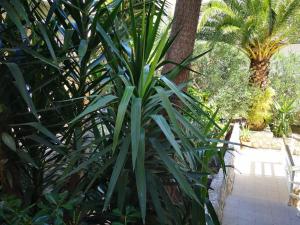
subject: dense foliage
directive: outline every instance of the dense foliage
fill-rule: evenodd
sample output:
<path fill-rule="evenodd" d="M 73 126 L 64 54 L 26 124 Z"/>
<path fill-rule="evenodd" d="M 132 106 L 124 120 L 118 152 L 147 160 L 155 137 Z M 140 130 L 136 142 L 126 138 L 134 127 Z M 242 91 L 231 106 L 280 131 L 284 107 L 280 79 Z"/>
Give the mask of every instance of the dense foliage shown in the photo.
<path fill-rule="evenodd" d="M 0 223 L 12 225 L 39 224 L 140 224 L 176 224 L 180 225 L 219 224 L 208 195 L 208 175 L 214 173 L 209 165 L 212 159 L 217 159 L 224 168 L 223 157 L 226 150 L 216 139 L 222 138 L 227 128 L 221 129 L 214 121 L 216 115 L 211 116 L 209 110 L 174 84 L 168 77 L 174 77 L 188 62 L 177 66 L 166 76 L 160 75 L 160 69 L 165 63 L 164 56 L 173 40 L 168 38 L 169 26 L 160 33 L 160 25 L 165 3 L 161 1 L 137 1 L 133 0 L 97 1 L 43 1 L 31 0 L 13 1 L 3 0 L 0 4 L 1 75 L 0 106 L 0 199 Z"/>
<path fill-rule="evenodd" d="M 210 52 L 193 63 L 193 69 L 199 73 L 192 73 L 192 81 L 190 90 L 193 95 L 197 96 L 213 109 L 219 109 L 219 116 L 227 120 L 234 118 L 246 117 L 251 101 L 252 94 L 254 90 L 248 86 L 249 72 L 249 63 L 247 58 L 236 49 L 229 45 L 219 43 L 213 46 L 212 50 Z M 205 43 L 201 42 L 197 42 L 195 54 L 201 53 L 201 50 L 211 48 Z"/>
<path fill-rule="evenodd" d="M 200 72 L 192 74 L 192 81 L 189 89 L 190 93 L 207 104 L 211 109 L 219 109 L 219 116 L 224 119 L 247 118 L 249 123 L 255 123 L 255 121 L 265 121 L 264 124 L 269 123 L 277 123 L 276 119 L 279 112 L 273 104 L 273 100 L 282 105 L 286 101 L 293 101 L 293 113 L 299 111 L 300 85 L 298 81 L 299 77 L 300 61 L 299 55 L 290 53 L 286 49 L 274 56 L 270 64 L 270 85 L 276 94 L 272 97 L 268 98 L 268 114 L 265 110 L 254 112 L 251 108 L 252 106 L 257 108 L 262 109 L 261 104 L 266 104 L 266 102 L 259 103 L 255 98 L 264 92 L 247 84 L 250 75 L 249 66 L 249 62 L 243 53 L 231 46 L 226 44 L 220 43 L 211 46 L 204 42 L 197 42 L 196 53 L 201 51 L 198 49 L 207 49 L 212 48 L 210 52 L 193 63 L 194 70 Z M 293 116 L 294 120 L 289 120 L 289 123 L 298 123 L 299 120 L 297 116 Z"/>
<path fill-rule="evenodd" d="M 273 114 L 272 116 L 273 99 L 276 94 L 274 90 L 274 89 L 269 87 L 265 90 L 261 91 L 262 90 L 257 90 L 257 91 L 253 96 L 251 102 L 251 106 L 248 113 L 247 118 L 247 123 L 249 128 L 253 130 L 262 130 L 270 123 L 272 119 Z"/>
<path fill-rule="evenodd" d="M 300 58 L 299 54 L 292 54 L 288 52 L 290 54 L 279 54 L 273 58 L 272 63 L 270 78 L 272 83 L 272 87 L 276 90 L 275 103 L 273 109 L 273 120 L 271 126 L 274 133 L 277 136 L 289 135 L 291 131 L 291 124 L 299 124 L 300 119 L 299 114 L 300 108 L 300 85 L 298 81 L 299 80 Z"/>
<path fill-rule="evenodd" d="M 201 32 L 200 37 L 206 39 L 214 41 L 227 43 L 237 47 L 248 56 L 251 62 L 250 64 L 252 71 L 250 78 L 250 83 L 262 88 L 266 88 L 268 84 L 269 66 L 271 57 L 283 46 L 290 43 L 295 43 L 299 40 L 300 8 L 300 2 L 297 0 L 214 0 L 209 2 L 207 8 L 204 12 L 201 23 Z"/>
<path fill-rule="evenodd" d="M 271 63 L 270 78 L 271 82 L 271 86 L 276 90 L 276 94 L 275 99 L 277 102 L 281 103 L 287 99 L 295 101 L 295 107 L 298 108 L 300 104 L 300 85 L 299 81 L 300 69 L 300 55 L 293 53 L 289 52 L 283 53 L 285 52 L 277 54 L 272 60 Z"/>

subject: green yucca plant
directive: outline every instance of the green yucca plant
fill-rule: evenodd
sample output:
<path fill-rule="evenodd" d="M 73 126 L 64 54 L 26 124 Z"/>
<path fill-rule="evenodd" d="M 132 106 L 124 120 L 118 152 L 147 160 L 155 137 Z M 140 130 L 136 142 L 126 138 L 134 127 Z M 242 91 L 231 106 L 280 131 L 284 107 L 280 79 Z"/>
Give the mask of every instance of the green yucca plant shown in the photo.
<path fill-rule="evenodd" d="M 285 99 L 283 98 L 280 103 L 276 101 L 274 104 L 273 110 L 275 115 L 273 121 L 272 126 L 272 130 L 275 136 L 279 137 L 288 136 L 291 132 L 291 124 L 293 121 L 293 119 L 295 111 L 295 105 L 294 107 L 295 100 L 293 99 Z"/>
<path fill-rule="evenodd" d="M 60 202 L 61 207 L 59 212 L 62 219 L 57 224 L 103 224 L 107 221 L 113 221 L 113 211 L 118 211 L 120 215 L 125 214 L 128 205 L 139 209 L 141 217 L 137 224 L 203 224 L 210 223 L 219 224 L 208 196 L 208 174 L 213 173 L 208 164 L 212 158 L 217 157 L 224 167 L 223 156 L 226 150 L 222 147 L 217 147 L 218 139 L 222 138 L 227 127 L 221 129 L 214 121 L 216 114 L 211 116 L 206 108 L 184 92 L 165 76 L 160 75 L 160 69 L 165 63 L 164 56 L 173 40 L 168 38 L 168 28 L 160 33 L 160 25 L 165 3 L 161 1 L 142 1 L 142 7 L 134 1 L 87 1 L 83 2 L 63 1 L 5 1 L 1 1 L 1 27 L 4 31 L 0 36 L 3 47 L 1 51 L 1 73 L 0 78 L 4 88 L 0 90 L 0 102 L 2 106 L 0 113 L 1 130 L 0 159 L 0 196 L 12 195 L 21 200 L 23 207 L 31 206 L 30 210 L 24 210 L 27 221 L 32 224 L 43 219 L 45 224 L 53 224 L 56 220 L 48 212 Z M 168 77 L 173 77 L 188 63 L 190 57 L 171 71 Z M 47 211 L 40 205 L 48 200 L 52 201 Z M 67 206 L 72 199 L 76 199 L 76 206 Z M 56 200 L 50 196 L 61 196 L 64 192 L 62 200 Z M 129 20 L 120 20 L 127 11 Z M 4 218 L 0 218 L 1 223 L 11 223 Z M 162 4 L 158 10 L 157 3 Z"/>

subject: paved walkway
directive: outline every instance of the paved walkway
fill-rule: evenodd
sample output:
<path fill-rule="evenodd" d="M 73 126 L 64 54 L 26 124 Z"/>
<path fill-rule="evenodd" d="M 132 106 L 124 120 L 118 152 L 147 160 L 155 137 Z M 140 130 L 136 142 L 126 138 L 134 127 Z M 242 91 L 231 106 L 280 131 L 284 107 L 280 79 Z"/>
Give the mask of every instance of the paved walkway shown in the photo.
<path fill-rule="evenodd" d="M 236 176 L 232 194 L 228 196 L 225 206 L 223 221 L 222 225 L 300 225 L 300 217 L 296 217 L 297 209 L 288 206 L 288 191 L 285 173 L 282 163 L 284 156 L 281 151 L 272 150 L 252 149 L 245 148 L 238 152 L 235 160 Z"/>

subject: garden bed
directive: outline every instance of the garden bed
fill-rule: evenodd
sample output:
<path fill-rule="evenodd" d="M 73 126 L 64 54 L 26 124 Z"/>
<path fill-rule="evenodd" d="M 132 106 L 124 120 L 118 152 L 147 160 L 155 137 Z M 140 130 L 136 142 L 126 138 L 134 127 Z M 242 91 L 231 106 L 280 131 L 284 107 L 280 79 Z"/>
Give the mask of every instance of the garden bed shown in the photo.
<path fill-rule="evenodd" d="M 281 138 L 274 137 L 273 133 L 270 130 L 266 129 L 268 130 L 260 131 L 250 131 L 250 136 L 249 141 L 245 142 L 243 140 L 242 144 L 250 147 L 262 149 L 266 149 L 281 150 L 283 143 Z"/>
<path fill-rule="evenodd" d="M 281 150 L 283 146 L 283 139 L 280 137 L 275 137 L 272 132 L 268 129 L 267 129 L 263 131 L 250 131 L 249 136 L 249 141 L 240 141 L 243 145 L 255 148 L 262 149 Z M 288 144 L 291 145 L 292 153 L 292 154 L 296 155 L 300 155 L 300 131 L 299 127 L 296 127 L 292 126 L 292 131 L 293 133 L 286 139 Z"/>

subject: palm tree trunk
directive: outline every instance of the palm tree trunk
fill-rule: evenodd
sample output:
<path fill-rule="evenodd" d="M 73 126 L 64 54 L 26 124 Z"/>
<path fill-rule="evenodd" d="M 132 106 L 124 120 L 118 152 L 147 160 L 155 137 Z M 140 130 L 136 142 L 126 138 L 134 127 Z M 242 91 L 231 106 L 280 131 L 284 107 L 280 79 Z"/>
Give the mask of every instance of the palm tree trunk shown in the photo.
<path fill-rule="evenodd" d="M 175 8 L 174 19 L 171 32 L 171 37 L 177 36 L 174 42 L 168 51 L 166 56 L 166 60 L 177 63 L 181 63 L 185 58 L 192 54 L 194 47 L 195 42 L 198 23 L 199 20 L 200 10 L 202 0 L 177 0 Z M 179 84 L 187 81 L 189 76 L 189 72 L 187 69 L 183 69 L 178 75 L 175 80 L 175 83 Z M 167 73 L 176 66 L 172 64 L 166 64 L 163 69 L 163 74 Z"/>
<path fill-rule="evenodd" d="M 268 78 L 270 70 L 269 65 L 270 65 L 270 61 L 269 59 L 265 59 L 261 60 L 251 59 L 250 67 L 251 71 L 251 73 L 249 81 L 250 84 L 260 88 L 264 91 L 267 87 L 268 83 Z"/>
<path fill-rule="evenodd" d="M 271 88 L 268 88 L 269 81 L 268 76 L 269 78 L 270 66 L 270 58 L 266 58 L 262 60 L 251 59 L 250 67 L 251 71 L 250 79 L 249 80 L 249 84 L 263 91 L 257 95 L 253 95 L 252 104 L 248 113 L 247 123 L 249 128 L 253 130 L 262 130 L 266 127 L 271 116 L 271 110 L 273 99 L 274 94 Z"/>

